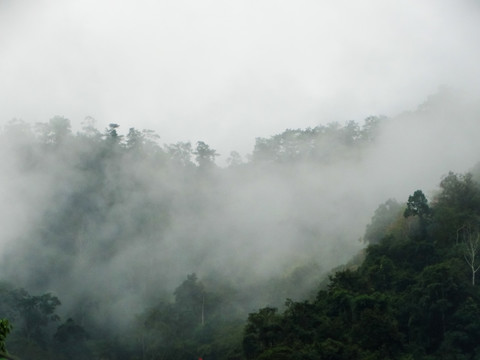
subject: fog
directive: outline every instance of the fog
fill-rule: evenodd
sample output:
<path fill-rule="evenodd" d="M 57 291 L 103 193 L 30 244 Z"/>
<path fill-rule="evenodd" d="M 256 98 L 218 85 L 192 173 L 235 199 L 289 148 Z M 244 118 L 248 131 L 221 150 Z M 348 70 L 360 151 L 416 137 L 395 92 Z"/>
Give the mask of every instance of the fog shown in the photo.
<path fill-rule="evenodd" d="M 313 262 L 320 265 L 319 278 L 333 267 L 346 263 L 366 245 L 359 241 L 376 207 L 390 197 L 402 201 L 419 188 L 432 198 L 439 180 L 449 171 L 466 172 L 479 161 L 478 63 L 479 55 L 475 37 L 480 27 L 478 5 L 474 2 L 428 1 L 420 3 L 368 1 L 356 6 L 342 2 L 206 2 L 102 1 L 0 1 L 0 116 L 5 124 L 15 117 L 29 124 L 46 123 L 56 114 L 69 118 L 74 132 L 54 150 L 40 146 L 26 125 L 5 126 L 1 141 L 0 206 L 1 271 L 5 278 L 35 291 L 52 291 L 63 300 L 64 313 L 93 311 L 99 322 L 128 320 L 117 315 L 137 312 L 171 292 L 190 273 L 196 272 L 203 279 L 216 279 L 242 291 L 287 275 L 296 267 Z M 285 130 L 353 120 L 361 124 L 368 115 L 387 115 L 373 143 L 353 151 L 328 144 L 335 156 L 329 161 L 295 161 L 285 164 L 252 161 L 227 168 L 226 159 L 233 149 L 252 157 L 256 137 L 268 138 Z M 76 134 L 87 115 L 95 119 L 100 133 L 110 123 L 120 123 L 119 134 L 126 135 L 130 127 L 154 129 L 160 136 L 160 155 L 151 150 L 106 156 L 94 135 L 88 139 Z M 204 141 L 222 155 L 216 160 L 220 166 L 204 172 L 193 163 L 186 166 L 158 159 L 168 153 L 167 143 Z M 265 305 L 271 298 L 253 294 L 246 310 Z"/>
<path fill-rule="evenodd" d="M 102 324 L 118 323 L 124 325 L 137 313 L 163 298 L 168 298 L 186 275 L 195 272 L 207 283 L 232 287 L 242 299 L 241 306 L 246 312 L 267 304 L 279 305 L 286 297 L 296 298 L 306 296 L 332 268 L 346 263 L 366 245 L 360 239 L 377 206 L 392 197 L 403 203 L 416 189 L 423 189 L 432 201 L 437 184 L 448 171 L 465 172 L 477 164 L 480 144 L 477 140 L 480 110 L 478 104 L 449 90 L 443 90 L 427 99 L 414 111 L 403 113 L 397 117 L 381 119 L 374 140 L 360 146 L 344 145 L 334 137 L 325 139 L 327 145 L 320 154 L 329 156 L 277 162 L 274 158 L 260 158 L 256 146 L 251 162 L 227 167 L 204 167 L 169 159 L 166 147 L 146 142 L 140 148 L 116 148 L 106 135 L 68 134 L 54 130 L 54 120 L 29 130 L 28 124 L 20 122 L 9 123 L 2 134 L 1 211 L 3 222 L 1 233 L 2 249 L 1 269 L 4 279 L 37 292 L 51 291 L 63 300 L 62 313 L 83 317 L 87 314 Z M 269 286 L 279 279 L 288 278 L 295 269 L 309 264 L 316 264 L 318 270 L 288 294 Z"/>
<path fill-rule="evenodd" d="M 44 121 L 55 115 L 66 116 L 77 126 L 88 115 L 103 125 L 113 122 L 126 126 L 155 129 L 165 143 L 202 140 L 213 145 L 225 159 L 232 149 L 244 155 L 250 152 L 257 136 L 269 136 L 289 128 L 302 128 L 332 121 L 359 120 L 373 114 L 396 115 L 400 112 L 411 109 L 442 85 L 478 91 L 479 61 L 478 39 L 480 11 L 477 1 L 390 1 L 369 0 L 356 5 L 346 1 L 232 1 L 227 3 L 217 0 L 202 2 L 188 1 L 65 1 L 55 0 L 25 1 L 1 0 L 0 7 L 0 94 L 2 101 L 0 116 L 3 122 L 17 117 L 29 122 Z"/>

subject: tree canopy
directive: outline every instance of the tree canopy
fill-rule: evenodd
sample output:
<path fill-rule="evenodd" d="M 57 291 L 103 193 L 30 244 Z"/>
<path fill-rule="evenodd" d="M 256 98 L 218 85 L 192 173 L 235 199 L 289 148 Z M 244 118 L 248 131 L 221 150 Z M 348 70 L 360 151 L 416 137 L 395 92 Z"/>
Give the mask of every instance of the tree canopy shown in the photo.
<path fill-rule="evenodd" d="M 372 216 L 355 253 L 346 251 L 355 233 L 349 229 L 363 227 L 369 216 L 347 189 L 331 194 L 327 182 L 349 185 L 358 173 L 352 170 L 378 139 L 384 117 L 368 117 L 361 126 L 357 122 L 335 123 L 304 129 L 290 129 L 271 137 L 257 138 L 251 157 L 232 152 L 226 166 L 218 166 L 218 152 L 204 141 L 162 144 L 154 131 L 130 128 L 124 133 L 120 124 L 110 123 L 102 132 L 95 128 L 93 119 L 87 119 L 82 130 L 74 133 L 68 119 L 58 117 L 33 126 L 18 120 L 9 123 L 1 134 L 0 149 L 10 155 L 3 165 L 7 174 L 21 174 L 19 178 L 4 177 L 6 199 L 12 214 L 9 219 L 21 225 L 21 231 L 14 232 L 5 221 L 11 246 L 6 247 L 0 269 L 8 281 L 0 285 L 0 353 L 7 350 L 21 358 L 143 360 L 166 359 L 393 359 L 477 359 L 480 355 L 479 291 L 476 276 L 480 266 L 480 189 L 477 174 L 447 173 L 435 192 L 418 190 L 400 202 L 391 198 L 380 204 Z M 26 198 L 9 197 L 8 189 L 20 191 Z M 325 169 L 341 170 L 331 175 Z M 302 174 L 302 181 L 296 182 L 296 174 Z"/>

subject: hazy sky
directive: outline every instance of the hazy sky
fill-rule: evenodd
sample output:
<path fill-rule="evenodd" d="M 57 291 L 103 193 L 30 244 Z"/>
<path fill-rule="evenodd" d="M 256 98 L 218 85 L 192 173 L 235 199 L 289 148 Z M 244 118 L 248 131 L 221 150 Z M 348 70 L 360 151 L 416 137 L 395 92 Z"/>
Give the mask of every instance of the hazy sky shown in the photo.
<path fill-rule="evenodd" d="M 15 117 L 29 122 L 46 121 L 55 115 L 65 115 L 77 128 L 86 115 L 95 118 L 101 128 L 111 122 L 119 123 L 124 133 L 132 126 L 157 130 L 162 142 L 204 140 L 225 156 L 232 150 L 251 152 L 255 137 L 272 135 L 285 129 L 312 126 L 331 121 L 360 120 L 369 115 L 379 114 L 394 115 L 404 110 L 413 109 L 442 84 L 471 91 L 480 77 L 480 6 L 478 1 L 438 0 L 406 1 L 367 0 L 363 1 L 207 0 L 81 0 L 0 0 L 0 121 L 5 122 Z"/>

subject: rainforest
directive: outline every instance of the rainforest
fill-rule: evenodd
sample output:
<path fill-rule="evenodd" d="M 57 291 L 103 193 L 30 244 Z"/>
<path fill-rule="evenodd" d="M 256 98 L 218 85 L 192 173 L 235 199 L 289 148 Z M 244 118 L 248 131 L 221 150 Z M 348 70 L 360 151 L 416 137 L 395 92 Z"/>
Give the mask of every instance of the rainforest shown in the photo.
<path fill-rule="evenodd" d="M 335 1 L 241 0 L 0 0 L 0 360 L 385 360 L 480 360 L 480 81 L 480 2 L 476 0 Z"/>
<path fill-rule="evenodd" d="M 21 359 L 245 359 L 476 359 L 480 354 L 480 295 L 477 272 L 480 267 L 480 170 L 477 144 L 468 130 L 477 127 L 478 104 L 458 98 L 453 91 L 442 89 L 415 109 L 394 117 L 372 116 L 360 121 L 335 122 L 304 129 L 289 129 L 267 138 L 257 137 L 253 151 L 245 157 L 233 150 L 222 164 L 218 164 L 219 152 L 204 141 L 165 144 L 154 131 L 127 128 L 113 122 L 100 131 L 89 117 L 76 132 L 68 119 L 59 115 L 34 125 L 15 118 L 2 128 L 0 144 L 2 156 L 1 188 L 2 236 L 0 299 L 0 350 L 6 358 Z M 462 146 L 445 147 L 450 138 L 465 139 Z"/>

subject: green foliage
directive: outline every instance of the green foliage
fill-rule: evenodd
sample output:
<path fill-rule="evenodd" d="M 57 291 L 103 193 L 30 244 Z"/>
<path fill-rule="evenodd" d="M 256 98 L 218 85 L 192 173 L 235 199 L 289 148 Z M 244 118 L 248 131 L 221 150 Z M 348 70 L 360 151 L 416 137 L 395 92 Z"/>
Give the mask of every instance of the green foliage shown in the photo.
<path fill-rule="evenodd" d="M 89 336 L 85 329 L 81 326 L 75 323 L 76 322 L 70 317 L 66 322 L 60 325 L 57 329 L 54 335 L 55 345 L 59 352 L 69 359 L 76 360 L 91 359 L 92 354 L 87 343 Z"/>
<path fill-rule="evenodd" d="M 407 218 L 413 216 L 418 217 L 418 230 L 410 232 L 412 236 L 418 239 L 425 239 L 427 235 L 427 228 L 430 218 L 432 214 L 432 210 L 429 205 L 426 197 L 421 190 L 416 190 L 413 195 L 409 196 L 406 208 L 404 212 L 404 217 Z"/>
<path fill-rule="evenodd" d="M 364 239 L 368 246 L 359 256 L 364 263 L 344 267 L 330 277 L 329 284 L 312 296 L 309 291 L 320 283 L 322 271 L 316 263 L 296 264 L 268 285 L 253 287 L 251 293 L 268 293 L 268 306 L 243 317 L 245 308 L 252 309 L 245 298 L 232 306 L 235 291 L 191 274 L 176 288 L 171 298 L 163 295 L 162 275 L 154 265 L 166 258 L 161 255 L 140 262 L 135 260 L 135 266 L 117 266 L 123 284 L 116 291 L 108 285 L 103 299 L 95 294 L 72 294 L 64 323 L 56 313 L 61 301 L 53 294 L 34 295 L 13 285 L 0 284 L 0 316 L 10 321 L 0 324 L 0 350 L 4 350 L 9 323 L 14 325 L 7 339 L 7 347 L 24 358 L 61 359 L 189 359 L 201 357 L 208 359 L 385 359 L 480 358 L 480 292 L 472 279 L 472 269 L 477 269 L 477 263 L 465 257 L 466 229 L 478 229 L 480 216 L 480 189 L 473 176 L 450 173 L 441 181 L 439 190 L 430 204 L 422 190 L 415 191 L 404 205 L 391 199 L 379 206 L 366 229 Z M 47 289 L 52 278 L 61 279 L 65 273 L 79 271 L 73 265 L 79 257 L 95 270 L 120 265 L 109 260 L 128 263 L 129 256 L 141 258 L 148 251 L 160 253 L 158 244 L 176 241 L 165 236 L 166 229 L 174 225 L 179 212 L 189 207 L 189 222 L 194 223 L 205 208 L 204 201 L 217 189 L 214 176 L 247 178 L 257 173 L 242 173 L 250 165 L 255 171 L 267 162 L 289 172 L 292 164 L 313 165 L 355 159 L 375 140 L 383 118 L 367 118 L 363 126 L 353 122 L 286 131 L 269 138 L 257 138 L 251 163 L 242 163 L 238 153 L 232 153 L 230 167 L 223 172 L 215 166 L 216 151 L 200 140 L 193 149 L 190 142 L 160 146 L 154 132 L 130 128 L 125 136 L 119 134 L 119 124 L 111 124 L 100 133 L 89 119 L 82 133 L 72 134 L 69 120 L 56 116 L 47 123 L 32 127 L 18 120 L 6 125 L 3 141 L 10 135 L 19 142 L 9 144 L 22 172 L 42 177 L 46 169 L 54 169 L 56 190 L 52 196 L 53 205 L 38 215 L 38 225 L 28 247 L 5 261 L 15 268 L 17 256 L 39 260 L 24 264 L 24 271 L 34 274 L 25 284 Z M 105 305 L 133 294 L 151 305 L 135 317 L 127 310 L 120 320 L 102 317 Z M 76 278 L 94 288 L 105 284 L 81 272 Z M 209 251 L 215 252 L 219 243 L 203 235 Z M 179 245 L 196 246 L 197 239 Z M 139 250 L 117 255 L 124 248 Z M 307 231 L 297 233 L 300 241 Z M 295 298 L 281 306 L 286 297 Z M 147 181 L 140 173 L 152 176 Z M 208 183 L 205 189 L 197 184 Z"/>
<path fill-rule="evenodd" d="M 367 225 L 365 233 L 363 240 L 369 244 L 375 244 L 381 241 L 385 237 L 391 233 L 393 229 L 393 225 L 400 215 L 403 209 L 403 208 L 398 202 L 393 199 L 389 199 L 384 203 L 379 206 L 375 211 L 374 216 L 373 216 L 369 225 Z"/>
<path fill-rule="evenodd" d="M 425 218 L 429 216 L 431 212 L 431 210 L 428 204 L 428 200 L 426 198 L 424 194 L 421 190 L 416 190 L 413 195 L 409 196 L 407 204 L 407 208 L 405 209 L 404 216 L 406 217 L 413 216 L 417 216 L 421 218 Z"/>
<path fill-rule="evenodd" d="M 407 207 L 405 210 L 404 215 L 405 217 L 412 216 L 426 217 L 430 215 L 430 208 L 428 205 L 428 201 L 424 194 L 422 190 L 418 190 L 408 197 Z"/>
<path fill-rule="evenodd" d="M 5 341 L 12 328 L 12 326 L 7 319 L 0 319 L 0 351 L 5 353 L 6 352 Z"/>
<path fill-rule="evenodd" d="M 195 274 L 190 274 L 174 291 L 174 303 L 161 302 L 138 316 L 135 327 L 136 343 L 134 347 L 145 359 L 154 359 L 159 353 L 170 359 L 188 359 L 202 356 L 206 358 L 219 359 L 240 359 L 242 352 L 241 345 L 244 322 L 234 316 L 226 314 L 224 305 L 225 297 L 215 292 L 207 291 L 206 287 L 200 282 Z"/>
<path fill-rule="evenodd" d="M 54 146 L 58 146 L 67 139 L 71 134 L 71 128 L 70 121 L 65 118 L 60 116 L 56 116 L 47 123 L 38 123 L 36 127 L 40 138 L 44 144 Z"/>
<path fill-rule="evenodd" d="M 190 167 L 195 166 L 191 160 L 193 152 L 192 146 L 190 142 L 177 142 L 179 143 L 167 145 L 167 152 L 175 164 L 180 165 L 184 167 Z"/>
<path fill-rule="evenodd" d="M 378 128 L 385 119 L 382 117 L 370 117 L 366 119 L 362 129 L 358 124 L 353 121 L 349 121 L 343 126 L 336 122 L 323 126 L 318 126 L 314 128 L 300 129 L 289 129 L 280 134 L 267 138 L 257 138 L 253 153 L 253 162 L 267 162 L 290 163 L 297 161 L 311 160 L 321 163 L 329 163 L 333 161 L 357 157 L 364 146 L 374 141 L 377 135 Z"/>
<path fill-rule="evenodd" d="M 216 153 L 216 150 L 212 149 L 211 149 L 209 145 L 202 141 L 197 141 L 196 151 L 192 153 L 197 156 L 195 158 L 200 168 L 210 167 L 214 165 L 215 159 L 215 157 L 220 155 Z"/>
<path fill-rule="evenodd" d="M 435 237 L 437 242 L 444 246 L 448 246 L 459 242 L 459 233 L 466 227 L 477 227 L 480 219 L 480 187 L 471 174 L 468 173 L 464 175 L 449 172 L 449 174 L 440 181 L 440 191 L 435 198 L 435 216 L 436 220 Z"/>
<path fill-rule="evenodd" d="M 480 292 L 471 279 L 471 263 L 465 261 L 464 236 L 478 217 L 477 194 L 479 187 L 469 175 L 461 176 L 450 173 L 441 183 L 441 189 L 431 207 L 421 189 L 408 198 L 405 217 L 418 219 L 418 230 L 406 232 L 391 229 L 397 229 L 402 221 L 400 205 L 389 201 L 379 207 L 366 231 L 366 237 L 370 243 L 367 249 L 365 259 L 358 269 L 345 269 L 337 272 L 332 276 L 326 290 L 319 291 L 315 300 L 304 302 L 287 301 L 287 307 L 283 313 L 277 313 L 275 309 L 265 308 L 250 315 L 245 329 L 244 346 L 245 356 L 249 359 L 289 358 L 336 359 L 472 359 L 480 357 L 480 349 L 475 340 L 480 335 L 479 316 Z M 440 230 L 456 235 L 456 242 L 436 241 Z M 446 221 L 445 213 L 453 214 L 457 219 Z"/>
<path fill-rule="evenodd" d="M 265 351 L 270 351 L 280 342 L 282 331 L 280 322 L 280 318 L 277 314 L 277 308 L 267 307 L 262 309 L 261 309 L 256 313 L 249 314 L 248 318 L 248 322 L 245 329 L 245 335 L 243 343 L 244 352 L 248 360 L 249 359 L 253 359 Z"/>
<path fill-rule="evenodd" d="M 5 351 L 5 336 L 10 333 L 8 340 L 8 349 L 20 357 L 29 357 L 33 355 L 42 353 L 51 343 L 50 333 L 55 323 L 60 319 L 56 313 L 56 309 L 60 304 L 59 299 L 51 294 L 32 295 L 24 289 L 15 287 L 8 283 L 2 283 L 0 287 L 0 314 L 9 316 L 9 320 L 1 321 L 1 329 L 2 327 L 0 342 L 3 346 L 0 351 Z"/>

